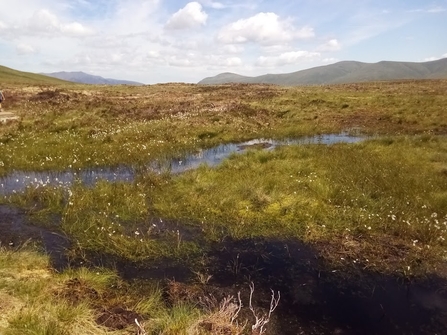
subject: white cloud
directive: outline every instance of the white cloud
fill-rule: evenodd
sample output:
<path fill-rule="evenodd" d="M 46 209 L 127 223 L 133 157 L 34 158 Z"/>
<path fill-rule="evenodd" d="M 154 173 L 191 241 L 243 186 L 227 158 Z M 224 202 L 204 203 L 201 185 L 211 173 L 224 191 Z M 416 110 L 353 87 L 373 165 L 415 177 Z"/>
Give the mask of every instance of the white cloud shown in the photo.
<path fill-rule="evenodd" d="M 242 61 L 241 58 L 237 57 L 230 57 L 225 60 L 225 65 L 230 67 L 234 66 L 238 66 L 242 65 Z"/>
<path fill-rule="evenodd" d="M 329 58 L 325 58 L 321 61 L 324 63 L 334 63 L 339 61 L 339 59 L 331 57 Z"/>
<path fill-rule="evenodd" d="M 28 24 L 29 29 L 35 32 L 53 32 L 57 30 L 59 25 L 59 22 L 56 16 L 46 9 L 41 9 L 43 10 L 36 11 L 33 16 L 29 19 Z"/>
<path fill-rule="evenodd" d="M 59 34 L 71 36 L 84 36 L 92 34 L 94 32 L 88 28 L 77 22 L 61 23 L 59 19 L 52 13 L 49 10 L 43 9 L 40 10 L 36 11 L 33 15 L 28 21 L 27 29 L 29 34 L 30 33 L 34 34 L 39 33 L 46 33 Z"/>
<path fill-rule="evenodd" d="M 60 26 L 60 31 L 64 34 L 74 36 L 85 36 L 93 34 L 93 31 L 90 29 L 85 27 L 81 24 L 77 22 L 67 24 L 63 25 Z"/>
<path fill-rule="evenodd" d="M 338 41 L 337 39 L 332 39 L 319 46 L 318 49 L 320 51 L 337 51 L 341 49 L 341 45 Z"/>
<path fill-rule="evenodd" d="M 434 7 L 427 9 L 420 9 L 422 8 L 410 10 L 407 12 L 414 13 L 439 13 L 447 11 L 447 9 L 439 6 L 435 7 Z"/>
<path fill-rule="evenodd" d="M 447 53 L 444 54 L 440 56 L 433 56 L 424 58 L 423 61 L 427 62 L 428 61 L 434 61 L 439 60 L 445 58 L 447 58 Z"/>
<path fill-rule="evenodd" d="M 225 5 L 219 2 L 214 1 L 210 0 L 200 0 L 201 4 L 202 4 L 207 7 L 210 7 L 214 9 L 222 9 L 226 7 Z"/>
<path fill-rule="evenodd" d="M 292 40 L 298 39 L 309 38 L 315 36 L 313 28 L 306 26 L 300 29 L 297 29 L 290 20 L 281 20 L 277 14 L 271 12 L 267 13 L 261 12 L 249 18 L 236 21 L 222 28 L 217 36 L 217 41 L 228 44 L 254 42 L 266 45 L 274 45 L 294 41 Z"/>
<path fill-rule="evenodd" d="M 160 0 L 122 0 L 106 1 L 102 0 L 108 4 L 102 7 L 110 7 L 110 14 L 106 15 L 105 16 L 103 21 L 96 21 L 101 24 L 103 29 L 107 30 L 109 33 L 122 35 L 129 34 L 138 34 L 149 31 L 154 34 L 158 34 L 160 29 L 157 20 L 157 15 L 160 8 Z M 97 13 L 101 7 L 98 7 L 95 12 L 95 16 Z"/>
<path fill-rule="evenodd" d="M 287 52 L 283 53 L 278 56 L 260 56 L 257 60 L 256 65 L 263 67 L 271 67 L 282 66 L 290 64 L 295 64 L 304 62 L 308 61 L 312 61 L 320 59 L 321 54 L 317 52 L 301 51 L 293 51 L 291 52 Z"/>
<path fill-rule="evenodd" d="M 16 51 L 18 55 L 25 55 L 32 54 L 36 53 L 36 51 L 33 46 L 21 43 L 16 46 Z"/>
<path fill-rule="evenodd" d="M 173 56 L 168 59 L 168 64 L 172 66 L 181 67 L 192 67 L 196 65 L 189 59 L 181 57 L 180 58 L 176 56 Z"/>
<path fill-rule="evenodd" d="M 4 30 L 8 29 L 8 25 L 5 23 L 1 21 L 0 22 L 0 32 Z"/>
<path fill-rule="evenodd" d="M 240 45 L 235 45 L 231 44 L 229 45 L 225 45 L 223 49 L 224 51 L 228 53 L 235 54 L 240 53 L 244 51 L 244 47 Z"/>
<path fill-rule="evenodd" d="M 197 2 L 189 2 L 186 6 L 175 13 L 170 18 L 167 22 L 165 26 L 168 29 L 184 29 L 193 28 L 201 25 L 205 25 L 207 20 L 208 16 L 202 9 L 202 5 Z"/>

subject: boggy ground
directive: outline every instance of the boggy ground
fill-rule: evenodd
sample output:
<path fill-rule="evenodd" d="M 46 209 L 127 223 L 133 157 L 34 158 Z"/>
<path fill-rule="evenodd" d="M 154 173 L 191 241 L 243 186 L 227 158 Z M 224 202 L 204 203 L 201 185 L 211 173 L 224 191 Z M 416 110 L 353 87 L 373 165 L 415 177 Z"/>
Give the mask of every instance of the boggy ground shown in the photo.
<path fill-rule="evenodd" d="M 15 170 L 58 170 L 123 164 L 138 165 L 154 159 L 228 142 L 234 142 L 255 138 L 279 138 L 340 132 L 350 130 L 367 134 L 393 135 L 402 134 L 447 134 L 447 125 L 445 115 L 447 81 L 434 80 L 355 84 L 311 87 L 293 87 L 287 88 L 268 85 L 230 85 L 208 86 L 173 84 L 133 87 L 84 86 L 80 85 L 31 87 L 22 85 L 11 86 L 4 92 L 9 96 L 3 107 L 21 117 L 19 121 L 3 124 L 0 128 L 0 175 Z"/>
<path fill-rule="evenodd" d="M 250 294 L 249 284 L 254 284 L 252 303 L 257 316 L 267 315 L 271 301 L 271 292 L 280 292 L 280 303 L 265 328 L 269 334 L 443 334 L 447 329 L 447 279 L 436 276 L 414 278 L 384 275 L 360 265 L 337 267 L 328 263 L 320 253 L 310 246 L 296 240 L 270 239 L 248 239 L 238 240 L 228 239 L 212 245 L 204 257 L 207 265 L 196 272 L 181 263 L 176 265 L 168 259 L 158 262 L 131 262 L 108 255 L 87 254 L 81 259 L 70 259 L 65 256 L 63 246 L 67 246 L 66 240 L 60 238 L 48 239 L 49 230 L 40 228 L 44 249 L 50 253 L 52 264 L 61 271 L 70 269 L 61 284 L 55 285 L 50 276 L 45 279 L 52 286 L 51 295 L 73 307 L 87 304 L 92 311 L 92 323 L 109 330 L 137 334 L 136 319 L 150 331 L 155 311 L 138 309 L 138 303 L 132 301 L 137 296 L 153 290 L 149 284 L 156 282 L 161 291 L 159 298 L 168 306 L 196 306 L 205 316 L 196 315 L 195 333 L 212 334 L 238 334 L 244 331 L 231 320 L 233 309 L 223 320 L 212 314 L 221 309 L 222 303 L 231 297 L 233 303 L 243 302 L 236 319 L 241 324 L 246 324 L 245 333 L 250 333 L 250 326 L 255 323 L 253 312 L 249 310 Z M 15 238 L 33 238 L 36 242 L 40 238 L 34 234 L 37 228 L 29 223 L 18 210 L 2 205 L 1 211 L 5 216 L 1 227 L 6 231 L 20 221 L 20 230 L 9 229 L 9 234 L 1 237 L 2 244 Z M 114 268 L 118 275 L 126 281 L 116 280 L 102 288 L 87 278 L 85 265 L 92 269 L 93 276 L 104 267 Z M 166 332 L 155 326 L 152 333 L 185 333 L 188 325 Z M 240 292 L 240 300 L 235 299 Z M 2 254 L 9 251 L 2 249 Z M 16 334 L 12 331 L 5 334 Z"/>
<path fill-rule="evenodd" d="M 92 186 L 75 183 L 69 187 L 42 184 L 1 198 L 0 219 L 2 233 L 0 293 L 4 298 L 0 309 L 9 311 L 0 318 L 0 330 L 6 334 L 43 333 L 66 334 L 139 333 L 135 319 L 141 321 L 148 334 L 249 334 L 255 321 L 249 307 L 249 283 L 254 282 L 253 306 L 258 313 L 269 311 L 271 290 L 281 292 L 281 299 L 266 328 L 269 334 L 358 334 L 445 333 L 445 252 L 447 233 L 447 154 L 445 137 L 446 123 L 446 81 L 409 82 L 288 88 L 260 85 L 197 86 L 176 84 L 135 87 L 62 86 L 58 87 L 10 87 L 7 109 L 18 113 L 20 121 L 0 124 L 0 175 L 16 171 L 69 170 L 105 166 L 129 165 L 137 174 L 131 182 L 99 182 Z M 148 171 L 148 163 L 182 155 L 218 144 L 258 138 L 282 138 L 345 131 L 377 136 L 358 144 L 290 146 L 267 151 L 261 146 L 231 157 L 215 168 L 203 167 L 178 175 Z M 39 239 L 53 261 L 22 246 Z M 243 306 L 236 319 L 239 290 Z"/>

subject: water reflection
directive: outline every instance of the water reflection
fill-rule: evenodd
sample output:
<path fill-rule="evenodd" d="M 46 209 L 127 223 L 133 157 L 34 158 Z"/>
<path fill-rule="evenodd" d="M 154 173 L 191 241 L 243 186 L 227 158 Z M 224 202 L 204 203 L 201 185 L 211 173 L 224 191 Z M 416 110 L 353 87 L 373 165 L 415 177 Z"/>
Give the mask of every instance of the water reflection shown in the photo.
<path fill-rule="evenodd" d="M 156 172 L 169 171 L 173 173 L 178 173 L 197 168 L 202 164 L 206 164 L 209 166 L 215 166 L 219 164 L 233 153 L 243 153 L 249 148 L 255 146 L 261 147 L 265 150 L 272 150 L 279 146 L 291 145 L 323 144 L 328 145 L 338 143 L 354 143 L 364 140 L 365 137 L 351 136 L 347 133 L 331 134 L 308 137 L 304 137 L 297 139 L 278 140 L 266 139 L 257 139 L 240 143 L 223 144 L 216 147 L 200 151 L 183 157 L 173 158 L 165 163 L 158 162 L 150 164 L 149 168 Z M 127 166 L 118 166 L 116 167 L 107 167 L 87 169 L 77 171 L 71 170 L 55 172 L 51 171 L 34 172 L 32 171 L 16 171 L 0 179 L 0 195 L 6 195 L 23 192 L 28 186 L 37 187 L 46 186 L 46 185 L 69 188 L 76 181 L 89 186 L 94 185 L 97 181 L 102 180 L 113 182 L 123 181 L 128 182 L 132 182 L 136 174 L 134 168 Z"/>

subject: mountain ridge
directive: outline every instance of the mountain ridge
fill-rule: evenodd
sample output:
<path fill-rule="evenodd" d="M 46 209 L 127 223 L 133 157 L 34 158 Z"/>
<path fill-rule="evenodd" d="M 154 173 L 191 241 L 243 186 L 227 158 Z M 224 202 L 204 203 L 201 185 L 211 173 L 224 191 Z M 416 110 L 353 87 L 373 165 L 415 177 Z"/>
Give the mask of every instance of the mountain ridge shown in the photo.
<path fill-rule="evenodd" d="M 74 71 L 70 72 L 64 71 L 48 73 L 41 73 L 39 74 L 72 82 L 85 84 L 112 85 L 129 85 L 140 86 L 144 85 L 143 83 L 132 81 L 106 78 L 99 76 L 88 74 L 84 72 L 80 71 Z"/>
<path fill-rule="evenodd" d="M 294 72 L 281 74 L 266 74 L 253 77 L 240 75 L 235 73 L 225 72 L 212 77 L 203 78 L 198 84 L 251 83 L 285 85 L 283 86 L 334 84 L 361 82 L 412 79 L 447 79 L 447 57 L 439 60 L 418 63 L 414 62 L 382 61 L 375 63 L 369 63 L 354 61 L 342 61 L 332 64 L 320 66 Z"/>

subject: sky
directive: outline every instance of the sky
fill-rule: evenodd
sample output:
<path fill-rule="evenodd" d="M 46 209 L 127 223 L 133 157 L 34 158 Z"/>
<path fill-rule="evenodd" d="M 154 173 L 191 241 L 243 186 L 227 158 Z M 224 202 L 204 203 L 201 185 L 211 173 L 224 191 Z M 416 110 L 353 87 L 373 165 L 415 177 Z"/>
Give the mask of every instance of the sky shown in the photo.
<path fill-rule="evenodd" d="M 206 77 L 228 72 L 251 76 L 273 73 L 287 73 L 346 60 L 374 63 L 382 60 L 420 62 L 447 57 L 447 0 L 212 0 L 183 1 L 178 0 L 0 0 L 0 64 L 17 70 L 38 73 L 65 71 L 80 71 L 108 78 L 138 81 L 147 84 L 174 82 L 195 83 Z"/>

